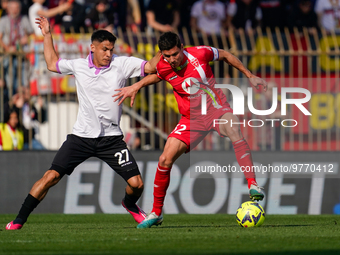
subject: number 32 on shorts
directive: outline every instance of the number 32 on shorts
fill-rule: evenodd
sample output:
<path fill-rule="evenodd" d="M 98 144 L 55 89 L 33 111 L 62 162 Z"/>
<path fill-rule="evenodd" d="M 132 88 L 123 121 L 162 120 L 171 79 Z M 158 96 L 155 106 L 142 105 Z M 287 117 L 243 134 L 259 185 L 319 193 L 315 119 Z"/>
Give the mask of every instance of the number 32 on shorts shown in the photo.
<path fill-rule="evenodd" d="M 180 132 L 186 130 L 186 125 L 181 124 L 177 124 L 177 125 L 173 131 L 171 132 L 173 133 L 181 135 L 182 133 Z"/>

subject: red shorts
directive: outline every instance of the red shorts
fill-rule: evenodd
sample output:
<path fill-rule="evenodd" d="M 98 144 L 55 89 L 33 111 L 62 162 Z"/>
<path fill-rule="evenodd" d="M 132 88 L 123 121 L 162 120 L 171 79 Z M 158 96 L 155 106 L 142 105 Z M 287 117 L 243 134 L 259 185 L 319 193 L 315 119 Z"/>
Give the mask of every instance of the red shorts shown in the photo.
<path fill-rule="evenodd" d="M 233 110 L 227 106 L 225 106 L 219 109 L 213 109 L 205 115 L 200 115 L 194 118 L 190 119 L 184 116 L 182 116 L 178 124 L 175 128 L 169 135 L 168 137 L 173 137 L 178 139 L 183 142 L 187 145 L 187 149 L 186 153 L 187 153 L 198 145 L 210 131 L 214 130 L 218 132 L 221 137 L 219 128 L 219 124 L 214 127 L 214 119 L 220 119 L 224 114 L 229 112 L 233 114 Z"/>

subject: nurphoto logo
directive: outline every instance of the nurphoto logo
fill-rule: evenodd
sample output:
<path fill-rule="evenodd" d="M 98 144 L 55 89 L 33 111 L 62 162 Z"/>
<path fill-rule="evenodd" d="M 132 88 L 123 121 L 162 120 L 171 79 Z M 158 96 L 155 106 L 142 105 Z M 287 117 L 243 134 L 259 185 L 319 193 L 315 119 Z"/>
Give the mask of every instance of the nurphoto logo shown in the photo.
<path fill-rule="evenodd" d="M 303 88 L 289 87 L 281 87 L 281 115 L 283 116 L 287 115 L 287 105 L 295 105 L 304 115 L 308 116 L 313 115 L 302 105 L 308 102 L 311 98 L 311 94 L 308 90 Z M 233 85 L 229 84 L 215 84 L 214 89 L 228 89 L 231 93 L 233 97 L 233 113 L 236 115 L 244 115 L 245 111 L 244 106 L 245 97 L 243 91 L 239 88 Z M 250 112 L 256 115 L 263 116 L 269 115 L 275 112 L 277 108 L 278 101 L 277 89 L 278 88 L 274 87 L 272 93 L 273 100 L 272 101 L 272 105 L 270 109 L 262 110 L 255 109 L 253 102 L 253 90 L 250 86 L 247 90 L 248 96 L 247 104 Z M 294 127 L 298 124 L 297 120 L 291 119 L 286 119 L 282 120 L 278 119 L 265 119 L 266 122 L 271 122 L 274 128 L 274 121 L 281 121 L 281 125 L 285 127 Z M 201 114 L 206 116 L 207 112 L 207 94 L 211 97 L 214 103 L 217 103 L 210 92 L 206 94 L 201 94 L 202 103 L 201 106 Z M 261 119 L 249 119 L 248 122 L 248 126 L 253 127 L 261 127 L 264 125 L 264 121 Z M 306 97 L 300 98 L 287 98 L 288 93 L 297 93 L 302 94 Z M 229 122 L 224 119 L 214 119 L 214 127 L 218 124 L 226 124 Z M 243 124 L 245 127 L 246 123 L 244 119 L 243 122 L 238 122 L 230 123 L 231 125 L 236 124 Z M 293 122 L 293 125 L 288 125 L 287 122 Z M 260 123 L 258 125 L 254 125 L 254 122 Z"/>

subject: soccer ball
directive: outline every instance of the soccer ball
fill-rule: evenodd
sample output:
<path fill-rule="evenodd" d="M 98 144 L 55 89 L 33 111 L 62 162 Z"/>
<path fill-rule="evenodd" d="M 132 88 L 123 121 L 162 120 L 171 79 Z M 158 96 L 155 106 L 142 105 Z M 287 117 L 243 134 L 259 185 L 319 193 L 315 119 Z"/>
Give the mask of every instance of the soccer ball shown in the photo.
<path fill-rule="evenodd" d="M 265 219 L 265 213 L 261 205 L 253 201 L 243 202 L 242 204 L 238 209 L 236 213 L 236 220 L 239 225 L 243 227 L 257 227 L 262 225 Z"/>

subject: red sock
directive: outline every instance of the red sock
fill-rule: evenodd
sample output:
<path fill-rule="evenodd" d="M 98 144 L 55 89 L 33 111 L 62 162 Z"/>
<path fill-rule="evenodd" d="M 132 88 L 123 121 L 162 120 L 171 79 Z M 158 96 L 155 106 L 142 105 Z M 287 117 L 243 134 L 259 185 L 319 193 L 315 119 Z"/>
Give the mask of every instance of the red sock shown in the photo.
<path fill-rule="evenodd" d="M 237 161 L 240 166 L 243 170 L 247 170 L 243 172 L 248 183 L 248 188 L 249 188 L 251 184 L 257 184 L 255 178 L 255 174 L 252 168 L 253 164 L 251 153 L 249 146 L 245 140 L 244 138 L 242 139 L 237 141 L 233 143 L 233 145 Z"/>
<path fill-rule="evenodd" d="M 153 192 L 154 198 L 153 208 L 152 212 L 154 212 L 159 216 L 161 215 L 165 197 L 167 189 L 169 185 L 170 181 L 170 174 L 171 168 L 161 167 L 158 163 L 158 166 L 155 177 L 154 184 L 154 194 Z"/>

